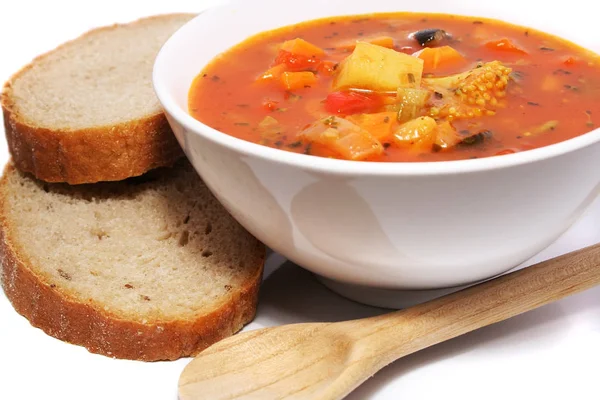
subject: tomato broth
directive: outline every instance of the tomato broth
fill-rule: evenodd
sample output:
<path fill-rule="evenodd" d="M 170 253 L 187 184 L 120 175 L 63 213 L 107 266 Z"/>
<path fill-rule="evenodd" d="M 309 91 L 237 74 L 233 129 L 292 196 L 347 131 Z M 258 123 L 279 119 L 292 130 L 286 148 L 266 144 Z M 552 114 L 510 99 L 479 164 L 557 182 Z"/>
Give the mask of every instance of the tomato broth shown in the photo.
<path fill-rule="evenodd" d="M 339 17 L 307 22 L 254 36 L 217 57 L 197 76 L 189 92 L 189 112 L 196 119 L 226 134 L 248 141 L 288 151 L 318 156 L 365 161 L 394 162 L 440 161 L 479 158 L 520 152 L 560 142 L 592 131 L 600 121 L 600 66 L 596 55 L 571 43 L 535 30 L 487 19 L 437 14 L 399 13 Z"/>

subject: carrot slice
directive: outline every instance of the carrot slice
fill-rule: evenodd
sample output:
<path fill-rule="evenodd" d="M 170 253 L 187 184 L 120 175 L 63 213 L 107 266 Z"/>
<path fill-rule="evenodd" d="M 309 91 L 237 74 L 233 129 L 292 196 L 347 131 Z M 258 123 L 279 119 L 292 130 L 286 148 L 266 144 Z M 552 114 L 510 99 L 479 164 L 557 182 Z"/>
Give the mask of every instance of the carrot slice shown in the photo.
<path fill-rule="evenodd" d="M 499 40 L 487 42 L 485 45 L 485 47 L 491 50 L 495 50 L 514 53 L 517 54 L 527 54 L 527 52 L 517 46 L 511 41 L 508 39 L 504 38 Z"/>
<path fill-rule="evenodd" d="M 283 72 L 280 79 L 283 86 L 286 90 L 294 90 L 309 87 L 318 81 L 316 77 L 312 72 L 304 71 L 306 72 Z"/>
<path fill-rule="evenodd" d="M 380 46 L 388 48 L 394 48 L 394 40 L 392 37 L 386 36 L 380 36 L 382 37 L 378 37 L 368 40 L 369 43 Z"/>
<path fill-rule="evenodd" d="M 287 66 L 283 64 L 278 64 L 263 73 L 257 80 L 259 82 L 268 82 L 276 80 L 280 78 L 283 72 L 285 72 L 287 68 Z"/>
<path fill-rule="evenodd" d="M 300 55 L 308 57 L 317 57 L 325 54 L 324 50 L 317 46 L 300 38 L 295 38 L 297 39 L 290 40 L 283 43 L 280 49 L 296 55 Z"/>
<path fill-rule="evenodd" d="M 318 73 L 326 76 L 330 76 L 334 75 L 336 68 L 336 63 L 329 61 L 322 61 L 317 68 Z"/>
<path fill-rule="evenodd" d="M 441 47 L 425 48 L 419 53 L 418 58 L 421 58 L 424 62 L 423 68 L 425 73 L 434 71 L 439 68 L 456 66 L 464 62 L 465 58 L 458 51 L 451 47 L 446 45 Z"/>
<path fill-rule="evenodd" d="M 356 46 L 357 42 L 365 42 L 387 48 L 393 49 L 395 44 L 393 38 L 388 36 L 381 36 L 379 37 L 375 37 L 368 39 L 362 39 L 358 41 L 348 42 L 343 43 L 336 47 L 349 51 L 353 51 Z"/>
<path fill-rule="evenodd" d="M 280 50 L 274 62 L 274 65 L 281 64 L 285 65 L 288 71 L 292 72 L 305 71 L 312 71 L 318 68 L 318 66 L 321 62 L 319 58 L 311 56 L 307 56 L 299 54 L 295 54 L 284 50 Z"/>

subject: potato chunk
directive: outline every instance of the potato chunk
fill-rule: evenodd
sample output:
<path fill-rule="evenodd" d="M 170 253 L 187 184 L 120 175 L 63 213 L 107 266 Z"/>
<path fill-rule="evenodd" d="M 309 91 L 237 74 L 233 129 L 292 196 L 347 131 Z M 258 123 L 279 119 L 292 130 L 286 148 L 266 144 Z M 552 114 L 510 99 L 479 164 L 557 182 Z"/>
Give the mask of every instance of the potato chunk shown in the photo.
<path fill-rule="evenodd" d="M 358 89 L 366 89 L 376 91 L 395 91 L 400 87 L 419 87 L 423 70 L 423 60 L 388 48 L 364 42 L 358 42 L 352 54 L 340 63 L 333 81 L 333 90 L 340 90 L 353 88 Z"/>
<path fill-rule="evenodd" d="M 424 116 L 426 117 L 420 117 L 407 122 L 401 125 L 394 134 L 394 139 L 395 143 L 401 146 L 408 146 L 429 147 L 435 142 L 436 136 L 436 130 L 437 126 L 436 122 L 433 118 Z"/>

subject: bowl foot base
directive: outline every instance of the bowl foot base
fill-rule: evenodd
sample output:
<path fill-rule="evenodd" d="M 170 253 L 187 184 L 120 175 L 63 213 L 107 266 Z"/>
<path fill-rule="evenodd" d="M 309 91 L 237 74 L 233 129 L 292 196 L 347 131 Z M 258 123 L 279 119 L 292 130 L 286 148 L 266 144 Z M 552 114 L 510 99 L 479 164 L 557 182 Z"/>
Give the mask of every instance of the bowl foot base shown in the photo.
<path fill-rule="evenodd" d="M 348 284 L 333 280 L 317 275 L 317 279 L 330 290 L 350 300 L 360 303 L 381 308 L 396 309 L 401 309 L 406 308 L 435 299 L 444 295 L 458 291 L 467 286 L 428 290 L 401 290 L 377 288 Z"/>

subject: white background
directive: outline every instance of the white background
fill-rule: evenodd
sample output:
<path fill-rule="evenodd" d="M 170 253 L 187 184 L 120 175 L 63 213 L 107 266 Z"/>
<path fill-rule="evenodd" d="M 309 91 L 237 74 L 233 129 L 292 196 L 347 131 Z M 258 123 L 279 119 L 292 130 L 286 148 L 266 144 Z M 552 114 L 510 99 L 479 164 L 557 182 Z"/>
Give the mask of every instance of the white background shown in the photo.
<path fill-rule="evenodd" d="M 463 400 L 548 399 L 600 399 L 599 371 L 600 351 L 600 287 L 510 320 L 423 351 L 399 361 L 382 371 L 351 395 L 349 399 L 459 399 Z M 4 296 L 0 293 L 0 399 L 37 399 L 86 400 L 113 399 L 175 400 L 178 375 L 188 360 L 166 363 L 145 363 L 115 360 L 88 353 L 85 349 L 63 343 L 47 336 L 16 314 Z M 197 12 L 220 1 L 113 1 L 20 1 L 3 1 L 0 11 L 0 81 L 4 82 L 14 72 L 35 56 L 96 26 L 128 21 L 154 13 L 185 11 Z M 285 260 L 274 254 L 269 261 L 257 319 L 248 329 L 294 322 L 340 320 L 371 315 L 379 311 L 346 301 L 327 291 L 306 272 L 287 262 L 277 269 Z M 540 260 L 600 241 L 600 201 L 567 235 L 534 259 Z M 3 165 L 8 158 L 3 134 L 0 140 L 0 161 Z"/>

